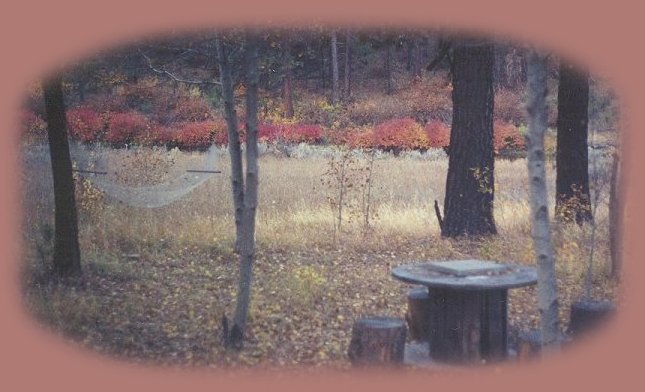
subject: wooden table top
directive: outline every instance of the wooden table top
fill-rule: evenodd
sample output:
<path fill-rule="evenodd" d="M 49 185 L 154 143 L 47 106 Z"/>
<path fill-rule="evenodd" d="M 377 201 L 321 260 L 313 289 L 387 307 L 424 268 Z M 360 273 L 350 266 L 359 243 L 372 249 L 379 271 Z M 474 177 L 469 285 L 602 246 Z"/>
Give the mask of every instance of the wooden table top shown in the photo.
<path fill-rule="evenodd" d="M 497 268 L 490 271 L 463 275 L 444 272 L 445 268 L 439 270 L 435 264 L 441 264 L 448 267 L 450 262 L 435 263 L 427 262 L 420 262 L 403 265 L 393 268 L 392 273 L 393 277 L 407 283 L 418 284 L 434 288 L 442 288 L 468 290 L 507 289 L 537 284 L 537 271 L 535 267 L 522 265 L 495 263 L 505 268 Z M 457 265 L 465 261 L 457 261 Z M 483 263 L 490 265 L 491 261 Z"/>

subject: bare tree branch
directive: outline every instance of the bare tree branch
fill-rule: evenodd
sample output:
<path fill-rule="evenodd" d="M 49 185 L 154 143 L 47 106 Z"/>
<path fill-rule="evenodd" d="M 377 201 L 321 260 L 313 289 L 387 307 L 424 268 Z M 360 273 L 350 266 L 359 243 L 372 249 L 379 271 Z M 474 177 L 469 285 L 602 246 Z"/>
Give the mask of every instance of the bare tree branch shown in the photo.
<path fill-rule="evenodd" d="M 206 84 L 221 85 L 221 83 L 217 81 L 209 80 L 194 80 L 184 79 L 175 75 L 170 72 L 166 70 L 161 68 L 157 68 L 153 65 L 151 60 L 143 51 L 139 50 L 139 52 L 146 61 L 148 65 L 149 69 L 158 74 L 166 76 L 177 82 L 189 84 L 193 84 L 202 85 Z"/>

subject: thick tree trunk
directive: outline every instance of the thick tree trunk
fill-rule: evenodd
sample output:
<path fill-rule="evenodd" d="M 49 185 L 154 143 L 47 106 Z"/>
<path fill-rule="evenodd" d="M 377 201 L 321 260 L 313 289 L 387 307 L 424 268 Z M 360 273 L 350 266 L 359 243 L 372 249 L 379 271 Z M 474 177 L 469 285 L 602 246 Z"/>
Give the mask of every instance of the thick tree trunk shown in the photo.
<path fill-rule="evenodd" d="M 484 235 L 497 234 L 493 216 L 494 188 L 493 121 L 493 46 L 487 43 L 467 41 L 459 43 L 454 49 L 453 80 L 453 119 L 450 140 L 449 164 L 447 178 L 442 235 L 449 237 L 464 235 Z"/>
<path fill-rule="evenodd" d="M 75 195 L 75 187 L 72 172 L 72 166 L 68 142 L 65 106 L 61 80 L 59 76 L 55 76 L 46 80 L 43 85 L 49 144 L 52 168 L 55 205 L 55 239 L 53 261 L 54 272 L 59 276 L 69 276 L 81 273 L 80 252 L 78 240 L 78 225 Z"/>
<path fill-rule="evenodd" d="M 557 347 L 559 343 L 560 331 L 558 315 L 558 305 L 557 286 L 555 274 L 555 255 L 551 239 L 548 211 L 548 200 L 546 180 L 544 145 L 544 136 L 547 126 L 547 112 L 546 105 L 547 85 L 546 58 L 532 51 L 529 55 L 528 74 L 528 97 L 527 108 L 529 124 L 529 128 L 527 137 L 528 153 L 527 157 L 530 189 L 530 200 L 532 219 L 532 233 L 537 262 L 538 278 L 538 305 L 541 317 L 540 324 L 543 345 Z"/>
<path fill-rule="evenodd" d="M 331 35 L 331 50 L 332 72 L 332 104 L 336 105 L 339 101 L 339 74 L 338 61 L 337 38 L 337 34 L 336 30 L 332 30 Z"/>
<path fill-rule="evenodd" d="M 556 215 L 566 220 L 574 220 L 579 224 L 593 219 L 591 212 L 591 205 L 589 193 L 588 154 L 587 138 L 588 134 L 588 113 L 589 85 L 587 73 L 578 69 L 561 60 L 558 96 L 557 139 L 556 162 Z"/>
<path fill-rule="evenodd" d="M 244 191 L 244 185 L 242 161 L 240 141 L 237 120 L 234 98 L 234 91 L 232 77 L 232 72 L 225 44 L 222 40 L 218 39 L 216 45 L 217 49 L 223 100 L 228 132 L 228 146 L 231 163 L 231 178 L 233 198 L 235 213 L 236 240 L 235 245 L 236 252 L 240 251 L 241 226 L 243 217 Z"/>

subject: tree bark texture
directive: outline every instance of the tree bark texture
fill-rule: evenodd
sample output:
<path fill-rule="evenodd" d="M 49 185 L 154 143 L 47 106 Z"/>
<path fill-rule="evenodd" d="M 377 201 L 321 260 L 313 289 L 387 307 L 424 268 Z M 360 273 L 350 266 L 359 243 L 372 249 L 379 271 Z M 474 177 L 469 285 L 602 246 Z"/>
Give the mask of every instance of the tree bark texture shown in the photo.
<path fill-rule="evenodd" d="M 496 228 L 493 216 L 494 192 L 493 106 L 493 46 L 487 43 L 461 42 L 454 47 L 453 79 L 453 116 L 450 143 L 449 164 L 446 185 L 442 236 L 455 237 L 462 235 L 485 235 L 496 234 Z"/>
<path fill-rule="evenodd" d="M 588 159 L 588 147 L 587 143 L 588 131 L 588 112 L 589 90 L 588 76 L 586 72 L 575 68 L 571 65 L 561 60 L 560 69 L 558 96 L 556 166 L 556 215 L 566 220 L 574 220 L 579 224 L 592 220 L 591 205 L 589 190 Z"/>
<path fill-rule="evenodd" d="M 55 237 L 53 261 L 54 272 L 60 277 L 75 275 L 81 273 L 80 252 L 78 240 L 78 222 L 75 197 L 75 189 L 67 133 L 67 125 L 62 82 L 60 76 L 55 76 L 46 80 L 43 84 L 43 89 L 48 133 L 48 137 L 52 168 L 55 205 Z"/>
<path fill-rule="evenodd" d="M 332 30 L 331 35 L 331 50 L 332 72 L 332 104 L 336 105 L 339 101 L 339 72 L 338 61 L 337 38 L 337 34 L 336 30 Z"/>
<path fill-rule="evenodd" d="M 547 111 L 546 104 L 547 86 L 546 81 L 547 75 L 546 58 L 532 51 L 529 55 L 528 68 L 528 97 L 527 108 L 529 125 L 527 139 L 528 154 L 527 158 L 530 189 L 530 201 L 532 221 L 532 235 L 537 262 L 538 282 L 538 306 L 540 314 L 540 328 L 542 336 L 542 344 L 546 346 L 559 346 L 560 329 L 558 315 L 558 304 L 557 285 L 555 273 L 555 255 L 551 239 L 548 211 L 548 198 L 546 180 L 544 144 L 544 136 L 547 126 Z"/>

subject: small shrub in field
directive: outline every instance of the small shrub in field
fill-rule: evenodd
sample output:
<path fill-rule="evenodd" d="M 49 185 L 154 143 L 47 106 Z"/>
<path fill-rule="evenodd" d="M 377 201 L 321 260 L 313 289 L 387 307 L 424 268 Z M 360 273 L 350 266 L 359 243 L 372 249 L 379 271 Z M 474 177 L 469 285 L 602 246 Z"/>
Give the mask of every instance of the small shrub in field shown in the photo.
<path fill-rule="evenodd" d="M 450 127 L 443 122 L 436 120 L 431 120 L 426 124 L 425 129 L 428 139 L 428 147 L 435 148 L 444 148 L 448 146 L 450 142 Z"/>
<path fill-rule="evenodd" d="M 20 114 L 22 127 L 23 136 L 29 140 L 34 140 L 44 138 L 46 137 L 47 127 L 45 120 L 31 110 L 22 110 Z"/>
<path fill-rule="evenodd" d="M 520 150 L 525 148 L 524 138 L 517 127 L 511 124 L 498 121 L 494 123 L 494 148 L 496 153 L 502 153 L 509 150 Z"/>
<path fill-rule="evenodd" d="M 428 149 L 428 138 L 425 131 L 416 121 L 411 118 L 400 118 L 387 121 L 378 125 L 374 129 L 374 140 L 375 146 L 381 149 L 394 151 L 418 149 Z"/>
<path fill-rule="evenodd" d="M 97 141 L 100 137 L 103 130 L 103 121 L 97 112 L 90 108 L 80 108 L 67 111 L 67 120 L 70 136 L 75 139 L 85 142 L 90 142 Z"/>
<path fill-rule="evenodd" d="M 130 144 L 147 138 L 150 127 L 150 121 L 142 114 L 137 112 L 131 111 L 129 112 L 117 113 L 110 115 L 105 138 L 107 142 L 118 145 Z"/>

